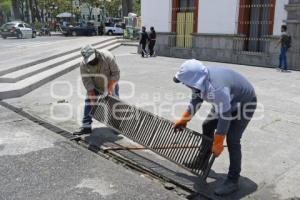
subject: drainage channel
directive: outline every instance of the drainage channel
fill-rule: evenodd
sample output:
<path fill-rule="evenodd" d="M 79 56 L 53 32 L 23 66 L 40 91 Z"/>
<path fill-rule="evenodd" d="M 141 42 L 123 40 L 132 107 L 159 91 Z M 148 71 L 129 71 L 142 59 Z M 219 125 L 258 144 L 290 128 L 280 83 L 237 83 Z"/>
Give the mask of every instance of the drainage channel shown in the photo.
<path fill-rule="evenodd" d="M 150 149 L 156 153 L 197 175 L 204 181 L 205 181 L 209 173 L 211 167 L 214 161 L 214 157 L 211 151 L 212 139 L 192 130 L 186 128 L 176 131 L 172 128 L 173 123 L 170 121 L 134 106 L 128 104 L 114 97 L 107 96 L 105 97 L 100 97 L 92 113 L 94 118 L 102 123 L 103 123 L 136 142 Z"/>
<path fill-rule="evenodd" d="M 135 171 L 153 180 L 159 181 L 166 189 L 174 191 L 177 195 L 186 197 L 188 199 L 192 199 L 200 197 L 206 199 L 216 199 L 216 198 L 204 192 L 196 191 L 185 185 L 171 178 L 164 174 L 154 170 L 148 168 L 145 162 L 149 162 L 153 167 L 153 163 L 158 165 L 153 168 L 157 168 L 161 167 L 160 165 L 146 158 L 142 157 L 132 150 L 141 150 L 148 149 L 145 147 L 135 148 L 125 147 L 115 144 L 110 145 L 112 146 L 101 148 L 97 146 L 89 144 L 83 137 L 74 136 L 71 132 L 56 126 L 21 109 L 1 100 L 0 105 L 35 123 L 77 144 L 91 151 L 104 158 L 112 161 L 123 166 L 124 167 Z"/>

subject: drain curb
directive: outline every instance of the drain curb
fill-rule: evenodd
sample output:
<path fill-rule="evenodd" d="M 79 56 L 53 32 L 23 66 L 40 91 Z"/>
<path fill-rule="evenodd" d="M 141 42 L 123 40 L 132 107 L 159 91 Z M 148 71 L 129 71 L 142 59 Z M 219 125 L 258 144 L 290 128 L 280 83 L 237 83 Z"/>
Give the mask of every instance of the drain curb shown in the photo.
<path fill-rule="evenodd" d="M 112 159 L 131 169 L 141 173 L 146 174 L 152 178 L 160 181 L 164 183 L 168 182 L 173 184 L 181 190 L 185 191 L 187 193 L 198 193 L 198 195 L 203 197 L 207 199 L 217 199 L 201 192 L 197 192 L 188 187 L 177 182 L 169 178 L 150 169 L 138 163 L 131 160 L 125 156 L 119 153 L 111 151 L 107 151 L 105 152 L 106 148 L 101 148 L 97 146 L 90 145 L 84 140 L 81 137 L 75 136 L 70 132 L 64 129 L 58 127 L 50 123 L 27 112 L 20 108 L 14 106 L 4 101 L 0 101 L 0 105 L 10 110 L 31 121 L 59 135 L 60 135 L 69 140 L 72 141 L 80 146 L 85 148 L 98 155 L 108 160 Z M 134 154 L 134 152 L 128 151 L 130 153 Z"/>

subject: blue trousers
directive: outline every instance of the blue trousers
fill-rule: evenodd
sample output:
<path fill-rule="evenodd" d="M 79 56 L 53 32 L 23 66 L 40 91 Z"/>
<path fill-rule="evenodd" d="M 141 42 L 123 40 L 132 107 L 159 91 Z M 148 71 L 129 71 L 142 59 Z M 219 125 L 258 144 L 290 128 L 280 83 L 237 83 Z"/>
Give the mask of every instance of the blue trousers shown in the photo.
<path fill-rule="evenodd" d="M 87 97 L 85 100 L 84 113 L 82 123 L 82 128 L 91 128 L 92 126 L 92 118 L 91 113 L 92 107 L 90 103 L 90 99 Z M 119 97 L 119 86 L 117 83 L 113 92 L 113 96 L 118 97 Z M 96 90 L 95 93 L 98 97 L 99 95 L 99 94 Z"/>
<path fill-rule="evenodd" d="M 279 61 L 279 68 L 282 68 L 282 66 L 284 70 L 287 70 L 287 49 L 286 47 L 282 47 L 280 52 Z"/>
<path fill-rule="evenodd" d="M 226 136 L 227 143 L 229 154 L 230 164 L 228 173 L 227 178 L 235 182 L 238 182 L 240 176 L 242 155 L 241 150 L 241 143 L 240 141 L 242 137 L 243 133 L 251 119 L 255 111 L 256 107 L 256 96 L 247 107 L 241 108 L 241 114 L 245 111 L 245 115 L 243 115 L 239 118 L 231 120 L 230 127 Z M 206 120 L 202 123 L 203 134 L 209 137 L 213 138 L 214 133 L 217 127 L 218 122 L 218 118 L 215 113 L 211 112 L 208 116 Z M 232 113 L 232 117 L 237 115 L 237 111 Z"/>

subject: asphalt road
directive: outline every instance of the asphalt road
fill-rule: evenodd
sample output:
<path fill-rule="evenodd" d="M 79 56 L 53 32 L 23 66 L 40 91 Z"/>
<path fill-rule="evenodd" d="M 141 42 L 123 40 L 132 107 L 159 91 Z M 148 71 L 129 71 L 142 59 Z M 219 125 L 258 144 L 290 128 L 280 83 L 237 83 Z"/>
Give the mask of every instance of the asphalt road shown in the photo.
<path fill-rule="evenodd" d="M 0 106 L 0 177 L 0 200 L 108 200 L 167 200 L 182 199 L 174 193 L 165 189 L 161 184 L 142 175 L 126 169 L 87 150 L 24 118 Z"/>

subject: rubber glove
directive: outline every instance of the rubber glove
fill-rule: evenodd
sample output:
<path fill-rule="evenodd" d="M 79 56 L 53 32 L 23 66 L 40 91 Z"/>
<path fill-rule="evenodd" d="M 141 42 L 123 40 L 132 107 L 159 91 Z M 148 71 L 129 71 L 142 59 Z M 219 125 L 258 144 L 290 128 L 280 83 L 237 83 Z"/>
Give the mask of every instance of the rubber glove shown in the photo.
<path fill-rule="evenodd" d="M 216 133 L 214 136 L 214 140 L 212 148 L 212 151 L 215 157 L 216 155 L 216 157 L 220 156 L 224 149 L 224 147 L 223 142 L 224 144 L 225 135 L 221 135 Z"/>
<path fill-rule="evenodd" d="M 176 121 L 174 125 L 173 126 L 174 129 L 177 130 L 183 127 L 186 127 L 188 122 L 190 121 L 192 117 L 191 116 L 189 112 L 185 111 L 180 119 Z"/>

